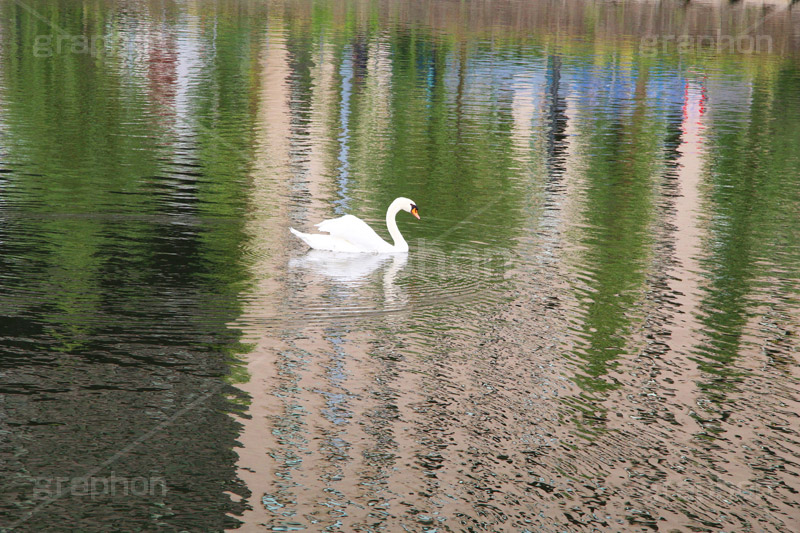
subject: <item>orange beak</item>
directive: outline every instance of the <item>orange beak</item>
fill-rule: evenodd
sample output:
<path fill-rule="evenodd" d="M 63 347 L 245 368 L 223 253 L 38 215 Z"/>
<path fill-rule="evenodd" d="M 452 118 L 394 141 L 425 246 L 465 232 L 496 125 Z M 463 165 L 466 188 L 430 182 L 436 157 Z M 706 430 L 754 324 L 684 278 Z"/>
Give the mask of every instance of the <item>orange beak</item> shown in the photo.
<path fill-rule="evenodd" d="M 417 218 L 419 221 L 420 217 L 418 211 L 419 210 L 415 207 L 413 207 L 411 211 L 411 214 Z"/>

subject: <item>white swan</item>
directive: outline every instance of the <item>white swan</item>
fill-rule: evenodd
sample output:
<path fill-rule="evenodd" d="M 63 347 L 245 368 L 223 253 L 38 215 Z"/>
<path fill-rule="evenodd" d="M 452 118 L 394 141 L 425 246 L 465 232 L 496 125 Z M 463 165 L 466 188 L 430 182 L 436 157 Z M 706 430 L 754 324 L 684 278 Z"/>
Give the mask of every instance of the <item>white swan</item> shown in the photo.
<path fill-rule="evenodd" d="M 390 244 L 385 241 L 366 223 L 353 215 L 345 215 L 339 218 L 326 220 L 317 224 L 317 228 L 328 235 L 302 233 L 290 227 L 291 232 L 306 243 L 313 249 L 339 252 L 362 253 L 402 253 L 408 251 L 408 245 L 398 229 L 395 218 L 397 213 L 401 210 L 407 211 L 419 219 L 418 209 L 414 202 L 407 198 L 400 197 L 394 200 L 389 206 L 386 216 L 386 225 L 395 244 Z"/>

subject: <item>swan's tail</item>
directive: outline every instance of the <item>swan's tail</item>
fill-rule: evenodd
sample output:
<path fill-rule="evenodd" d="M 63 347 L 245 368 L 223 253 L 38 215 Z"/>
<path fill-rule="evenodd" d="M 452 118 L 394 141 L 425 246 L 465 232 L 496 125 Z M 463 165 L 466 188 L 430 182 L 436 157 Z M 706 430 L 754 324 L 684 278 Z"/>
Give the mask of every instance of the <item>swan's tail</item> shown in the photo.
<path fill-rule="evenodd" d="M 300 232 L 290 227 L 290 232 L 303 241 L 308 245 L 313 247 L 311 243 L 312 237 L 311 235 Z"/>

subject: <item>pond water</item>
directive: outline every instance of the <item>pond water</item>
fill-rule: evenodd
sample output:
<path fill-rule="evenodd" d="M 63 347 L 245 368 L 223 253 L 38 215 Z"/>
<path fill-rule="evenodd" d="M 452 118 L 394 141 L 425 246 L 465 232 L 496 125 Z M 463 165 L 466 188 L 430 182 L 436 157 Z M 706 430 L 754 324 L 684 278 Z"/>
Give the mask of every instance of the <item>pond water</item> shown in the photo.
<path fill-rule="evenodd" d="M 800 19 L 789 3 L 582 2 L 158 1 L 94 2 L 26 0 L 0 5 L 0 529 L 20 531 L 621 531 L 799 531 L 800 524 Z M 419 205 L 421 221 L 401 211 L 397 221 L 411 248 L 407 255 L 354 257 L 311 252 L 287 231 L 351 212 L 386 236 L 385 209 L 399 195 Z"/>

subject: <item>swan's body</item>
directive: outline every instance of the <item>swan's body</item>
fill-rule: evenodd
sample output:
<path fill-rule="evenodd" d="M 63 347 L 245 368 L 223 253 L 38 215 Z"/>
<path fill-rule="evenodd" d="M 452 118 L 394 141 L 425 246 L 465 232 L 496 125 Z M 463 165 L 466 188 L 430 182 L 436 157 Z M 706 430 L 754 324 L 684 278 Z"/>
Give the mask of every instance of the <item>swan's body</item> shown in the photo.
<path fill-rule="evenodd" d="M 387 228 L 395 244 L 390 244 L 381 238 L 370 226 L 360 219 L 352 215 L 345 215 L 338 218 L 326 220 L 316 225 L 317 229 L 329 235 L 302 233 L 290 227 L 290 231 L 313 249 L 339 252 L 358 253 L 403 253 L 408 251 L 408 245 L 398 229 L 395 218 L 397 213 L 401 210 L 407 211 L 419 219 L 418 211 L 414 202 L 406 198 L 401 197 L 394 200 L 387 209 L 386 220 Z"/>

